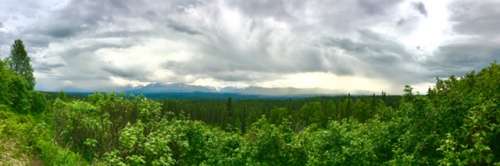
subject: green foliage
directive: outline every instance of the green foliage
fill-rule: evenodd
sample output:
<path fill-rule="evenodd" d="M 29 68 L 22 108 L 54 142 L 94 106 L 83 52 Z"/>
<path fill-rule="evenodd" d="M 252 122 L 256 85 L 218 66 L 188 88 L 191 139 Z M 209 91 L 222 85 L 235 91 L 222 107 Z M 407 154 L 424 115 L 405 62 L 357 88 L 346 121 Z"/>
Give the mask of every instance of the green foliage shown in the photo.
<path fill-rule="evenodd" d="M 290 111 L 287 109 L 282 107 L 280 108 L 275 108 L 270 111 L 270 115 L 269 118 L 271 122 L 271 123 L 276 124 L 280 124 L 283 120 L 291 118 L 290 117 Z"/>
<path fill-rule="evenodd" d="M 47 165 L 65 165 L 69 166 L 76 165 L 87 165 L 87 163 L 81 156 L 74 152 L 66 148 L 61 147 L 55 143 L 51 134 L 52 132 L 44 122 L 35 125 L 32 129 L 31 133 L 28 134 L 33 138 L 30 142 L 35 150 L 37 151 L 41 160 Z"/>
<path fill-rule="evenodd" d="M 472 108 L 466 118 L 463 126 L 456 133 L 456 137 L 448 133 L 439 149 L 444 154 L 444 158 L 440 160 L 440 164 L 448 164 L 446 163 L 462 165 L 490 165 L 500 160 L 494 155 L 498 155 L 498 139 L 500 134 L 499 130 L 500 126 L 500 114 L 498 111 L 498 104 L 496 104 L 491 101 L 487 101 Z"/>
<path fill-rule="evenodd" d="M 320 103 L 316 102 L 310 102 L 312 103 L 307 103 L 303 105 L 299 111 L 297 111 L 296 120 L 297 122 L 301 122 L 304 124 L 297 124 L 301 126 L 299 127 L 304 127 L 312 123 L 314 117 L 314 120 L 318 120 L 319 119 L 315 119 L 319 117 L 317 115 L 321 113 L 322 110 L 321 109 Z"/>
<path fill-rule="evenodd" d="M 31 112 L 34 113 L 41 113 L 47 110 L 48 104 L 49 104 L 44 94 L 39 92 L 31 92 Z"/>
<path fill-rule="evenodd" d="M 30 91 L 27 82 L 21 77 L 16 74 L 6 66 L 5 62 L 0 61 L 0 86 L 3 90 L 0 91 L 0 104 L 4 105 L 9 106 L 14 110 L 18 112 L 26 113 L 30 111 L 31 106 L 30 99 Z"/>
<path fill-rule="evenodd" d="M 25 147 L 24 151 L 28 154 L 38 154 L 30 157 L 40 157 L 44 164 L 49 165 L 85 165 L 86 163 L 80 156 L 67 149 L 63 148 L 54 143 L 53 136 L 48 124 L 37 119 L 40 117 L 34 117 L 30 115 L 18 114 L 0 108 L 0 145 L 6 140 L 10 139 L 14 140 Z M 29 151 L 37 152 L 38 153 L 33 153 Z"/>
<path fill-rule="evenodd" d="M 30 98 L 31 98 L 30 94 L 30 90 L 28 88 L 28 83 L 23 79 L 19 77 L 15 77 L 9 85 L 10 96 L 9 97 L 11 101 L 11 107 L 15 110 L 22 113 L 27 113 L 30 111 L 31 107 L 31 103 Z"/>
<path fill-rule="evenodd" d="M 0 104 L 6 105 L 9 106 L 11 105 L 10 92 L 9 94 L 10 91 L 8 90 L 11 83 L 15 74 L 8 68 L 6 63 L 0 59 L 0 89 L 2 89 L 0 92 Z"/>
<path fill-rule="evenodd" d="M 245 161 L 252 165 L 304 165 L 305 154 L 303 150 L 299 147 L 293 144 L 293 130 L 285 123 L 277 126 L 277 125 L 269 123 L 267 119 L 264 117 L 252 125 L 251 129 L 245 135 L 244 145 L 242 149 L 242 156 L 246 157 Z"/>
<path fill-rule="evenodd" d="M 378 163 L 384 161 L 377 155 L 381 155 L 384 153 L 376 153 L 379 145 L 377 141 L 384 141 L 371 136 L 379 136 L 385 131 L 379 130 L 374 130 L 370 127 L 374 127 L 379 124 L 374 123 L 370 126 L 353 120 L 344 120 L 340 122 L 333 121 L 324 129 L 320 129 L 308 128 L 298 136 L 299 143 L 306 151 L 308 157 L 307 165 L 369 165 L 372 163 Z"/>
<path fill-rule="evenodd" d="M 17 112 L 23 113 L 36 112 L 41 112 L 45 109 L 46 105 L 46 101 L 43 95 L 37 92 L 32 92 L 33 86 L 30 82 L 26 80 L 24 76 L 18 73 L 17 73 L 7 66 L 9 63 L 0 60 L 0 89 L 2 89 L 0 92 L 0 104 L 8 106 L 13 110 Z M 8 61 L 11 63 L 11 68 L 13 62 Z"/>

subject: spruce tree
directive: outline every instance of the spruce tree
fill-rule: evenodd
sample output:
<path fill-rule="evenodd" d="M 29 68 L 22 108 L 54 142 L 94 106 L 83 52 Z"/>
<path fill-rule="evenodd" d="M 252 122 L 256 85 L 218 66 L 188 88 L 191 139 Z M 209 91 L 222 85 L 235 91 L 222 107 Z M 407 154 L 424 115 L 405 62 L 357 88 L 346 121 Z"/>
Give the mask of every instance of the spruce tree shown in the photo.
<path fill-rule="evenodd" d="M 19 40 L 15 40 L 14 44 L 12 46 L 11 52 L 11 56 L 9 57 L 10 63 L 10 68 L 25 79 L 27 81 L 29 90 L 33 90 L 35 85 L 35 80 L 33 75 L 33 71 L 32 67 L 30 63 L 30 56 L 29 58 L 26 51 L 22 41 L 18 39 Z"/>

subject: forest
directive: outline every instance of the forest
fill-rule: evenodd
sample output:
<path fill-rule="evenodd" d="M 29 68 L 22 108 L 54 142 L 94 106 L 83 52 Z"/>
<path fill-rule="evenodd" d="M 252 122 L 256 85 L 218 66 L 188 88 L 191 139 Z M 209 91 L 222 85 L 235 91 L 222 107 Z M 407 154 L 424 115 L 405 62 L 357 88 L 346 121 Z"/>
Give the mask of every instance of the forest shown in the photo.
<path fill-rule="evenodd" d="M 71 97 L 64 93 L 52 94 L 36 91 L 32 67 L 22 41 L 17 39 L 13 44 L 10 57 L 0 61 L 0 137 L 0 163 L 7 165 L 107 165 L 318 165 L 500 165 L 500 66 L 496 61 L 480 71 L 472 71 L 464 75 L 436 79 L 435 85 L 424 94 L 415 93 L 411 86 L 401 87 L 405 93 L 401 96 L 382 93 L 365 96 L 347 95 L 331 97 L 319 97 L 284 99 L 251 99 L 201 100 L 149 99 L 142 96 L 133 96 L 117 93 L 95 93 L 86 97 Z"/>

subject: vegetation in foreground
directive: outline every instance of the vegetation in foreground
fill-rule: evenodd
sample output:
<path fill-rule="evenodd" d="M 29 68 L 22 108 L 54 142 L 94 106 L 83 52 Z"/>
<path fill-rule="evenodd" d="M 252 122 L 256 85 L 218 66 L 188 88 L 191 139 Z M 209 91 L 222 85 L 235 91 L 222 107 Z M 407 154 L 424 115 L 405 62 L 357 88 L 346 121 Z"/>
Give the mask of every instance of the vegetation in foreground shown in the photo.
<path fill-rule="evenodd" d="M 340 99 L 292 100 L 286 101 L 254 101 L 200 102 L 197 107 L 177 101 L 155 101 L 140 97 L 127 97 L 119 95 L 98 93 L 83 99 L 72 99 L 62 96 L 48 100 L 43 94 L 33 91 L 34 83 L 29 74 L 30 67 L 13 68 L 18 65 L 29 65 L 29 58 L 21 51 L 17 51 L 16 40 L 11 57 L 21 56 L 18 61 L 10 60 L 0 62 L 0 88 L 8 90 L 0 92 L 0 138 L 2 146 L 14 144 L 21 149 L 15 150 L 18 158 L 32 157 L 41 160 L 46 165 L 500 165 L 500 113 L 499 109 L 500 89 L 500 65 L 494 63 L 477 73 L 471 72 L 460 78 L 454 77 L 437 81 L 435 87 L 429 90 L 427 95 L 415 95 L 409 86 L 405 87 L 405 94 L 400 98 L 385 99 L 384 95 L 360 98 L 348 97 Z M 30 161 L 18 159 L 7 149 L 0 156 L 13 156 L 11 161 Z M 183 110 L 191 106 L 193 110 Z"/>

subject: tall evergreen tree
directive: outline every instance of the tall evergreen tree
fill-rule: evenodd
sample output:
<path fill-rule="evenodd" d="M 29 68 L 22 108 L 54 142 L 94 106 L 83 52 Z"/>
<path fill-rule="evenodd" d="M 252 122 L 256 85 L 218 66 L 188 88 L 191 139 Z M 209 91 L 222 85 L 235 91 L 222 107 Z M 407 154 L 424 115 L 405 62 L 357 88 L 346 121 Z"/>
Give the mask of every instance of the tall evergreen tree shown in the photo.
<path fill-rule="evenodd" d="M 19 38 L 17 41 L 16 39 L 14 43 L 12 46 L 11 52 L 11 56 L 9 57 L 10 63 L 10 68 L 25 79 L 26 80 L 28 84 L 29 90 L 33 90 L 35 85 L 35 80 L 33 75 L 33 71 L 32 67 L 30 63 L 30 57 L 28 57 L 28 56 L 23 43 Z"/>

